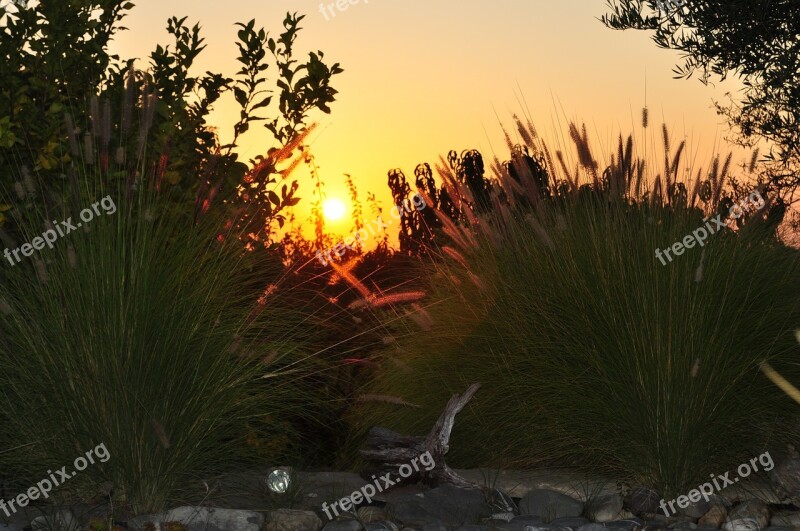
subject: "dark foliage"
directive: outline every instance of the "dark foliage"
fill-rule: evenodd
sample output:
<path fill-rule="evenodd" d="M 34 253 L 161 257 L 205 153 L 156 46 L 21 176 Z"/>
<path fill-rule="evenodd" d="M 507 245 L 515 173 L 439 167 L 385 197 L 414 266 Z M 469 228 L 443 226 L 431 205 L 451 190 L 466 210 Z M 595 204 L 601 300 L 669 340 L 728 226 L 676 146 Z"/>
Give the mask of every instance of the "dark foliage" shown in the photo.
<path fill-rule="evenodd" d="M 653 31 L 653 40 L 659 47 L 681 51 L 684 63 L 675 68 L 676 77 L 690 78 L 695 72 L 705 84 L 714 76 L 724 79 L 730 74 L 739 77 L 745 86 L 741 101 L 725 105 L 717 104 L 719 110 L 739 132 L 739 142 L 749 146 L 762 137 L 777 146 L 768 159 L 779 164 L 771 170 L 773 180 L 782 187 L 793 188 L 800 184 L 800 127 L 800 3 L 794 0 L 686 0 L 682 2 L 659 2 L 652 0 L 608 0 L 611 11 L 600 19 L 610 28 Z"/>

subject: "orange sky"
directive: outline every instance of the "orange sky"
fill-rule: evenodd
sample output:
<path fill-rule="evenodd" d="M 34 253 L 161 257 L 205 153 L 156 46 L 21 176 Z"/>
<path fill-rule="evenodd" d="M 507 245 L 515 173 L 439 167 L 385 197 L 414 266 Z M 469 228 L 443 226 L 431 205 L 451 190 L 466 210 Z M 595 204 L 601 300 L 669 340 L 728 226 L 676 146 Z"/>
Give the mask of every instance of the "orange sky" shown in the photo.
<path fill-rule="evenodd" d="M 345 70 L 333 84 L 340 91 L 331 115 L 318 115 L 320 126 L 310 139 L 329 197 L 347 198 L 343 173 L 352 174 L 363 196 L 374 191 L 387 209 L 392 204 L 385 177 L 388 170 L 400 166 L 410 178 L 417 163 L 434 161 L 451 149 L 478 148 L 488 160 L 495 149 L 504 157 L 499 119 L 509 124 L 511 115 L 522 111 L 518 97 L 523 96 L 543 137 L 558 139 L 571 120 L 585 122 L 600 160 L 619 132 L 640 132 L 641 109 L 645 101 L 645 78 L 651 125 L 648 136 L 665 120 L 676 141 L 686 137 L 704 168 L 713 150 L 730 150 L 721 139 L 726 132 L 723 119 L 715 114 L 711 101 L 738 86 L 731 82 L 711 88 L 694 80 L 672 80 L 672 69 L 679 55 L 656 48 L 646 33 L 611 31 L 597 20 L 605 11 L 605 0 L 364 0 L 325 20 L 318 0 L 232 0 L 225 2 L 202 0 L 139 0 L 124 24 L 131 29 L 120 34 L 111 49 L 122 56 L 146 58 L 156 43 L 169 43 L 165 20 L 172 15 L 189 17 L 187 23 L 200 22 L 208 46 L 197 62 L 197 73 L 210 70 L 232 76 L 236 70 L 235 22 L 254 19 L 277 37 L 286 10 L 307 14 L 297 46 L 304 52 L 322 50 L 329 62 L 340 62 Z M 271 144 L 271 135 L 259 127 L 244 138 L 240 152 L 245 160 L 265 151 Z M 225 140 L 239 110 L 231 98 L 219 104 L 212 118 Z M 348 215 L 328 229 L 345 234 L 352 224 Z M 313 193 L 308 179 L 302 178 L 300 197 L 309 197 Z M 305 207 L 297 214 L 305 218 Z"/>

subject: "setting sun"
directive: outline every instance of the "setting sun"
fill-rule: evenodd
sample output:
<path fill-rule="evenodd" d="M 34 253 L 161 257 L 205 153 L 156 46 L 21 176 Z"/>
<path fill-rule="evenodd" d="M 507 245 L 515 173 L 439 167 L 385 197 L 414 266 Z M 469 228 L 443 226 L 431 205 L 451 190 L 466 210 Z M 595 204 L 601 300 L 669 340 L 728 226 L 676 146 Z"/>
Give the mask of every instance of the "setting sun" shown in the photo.
<path fill-rule="evenodd" d="M 323 212 L 326 219 L 333 221 L 340 220 L 344 215 L 346 210 L 345 206 L 342 201 L 338 199 L 333 198 L 325 201 L 323 208 Z"/>

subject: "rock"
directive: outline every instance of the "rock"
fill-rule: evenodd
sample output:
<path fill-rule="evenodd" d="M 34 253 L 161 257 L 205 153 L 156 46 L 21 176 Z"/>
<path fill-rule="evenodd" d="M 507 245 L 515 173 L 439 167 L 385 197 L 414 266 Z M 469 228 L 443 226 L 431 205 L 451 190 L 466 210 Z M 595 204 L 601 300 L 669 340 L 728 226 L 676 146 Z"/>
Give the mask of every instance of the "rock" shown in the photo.
<path fill-rule="evenodd" d="M 755 519 L 747 518 L 739 518 L 727 521 L 726 522 L 723 528 L 728 531 L 759 531 L 764 528 L 759 527 L 759 522 Z"/>
<path fill-rule="evenodd" d="M 318 508 L 324 502 L 331 504 L 372 482 L 371 480 L 366 480 L 357 474 L 344 472 L 296 472 L 296 479 L 298 487 L 302 492 L 308 504 L 303 507 L 309 509 L 313 505 Z M 374 499 L 382 499 L 377 494 Z"/>
<path fill-rule="evenodd" d="M 698 526 L 692 522 L 674 522 L 676 523 L 669 524 L 668 527 L 670 529 L 683 531 L 690 530 L 696 530 Z"/>
<path fill-rule="evenodd" d="M 785 512 L 773 515 L 770 520 L 770 526 L 777 527 L 800 527 L 800 513 L 794 512 Z"/>
<path fill-rule="evenodd" d="M 501 522 L 510 522 L 516 515 L 512 512 L 507 512 L 503 513 L 496 513 L 491 515 L 491 519 Z"/>
<path fill-rule="evenodd" d="M 337 520 L 329 522 L 324 526 L 322 531 L 362 531 L 363 527 L 359 521 L 350 519 L 345 519 L 343 520 Z"/>
<path fill-rule="evenodd" d="M 698 503 L 691 504 L 686 508 L 681 510 L 678 514 L 690 517 L 690 518 L 699 519 L 710 511 L 714 505 L 711 503 L 701 499 Z"/>
<path fill-rule="evenodd" d="M 727 510 L 723 507 L 719 505 L 713 505 L 710 510 L 699 519 L 698 524 L 702 526 L 706 526 L 714 528 L 719 528 L 724 523 L 727 516 Z"/>
<path fill-rule="evenodd" d="M 603 495 L 590 498 L 586 503 L 585 510 L 586 517 L 595 522 L 603 523 L 617 519 L 623 509 L 623 501 L 621 497 L 615 493 L 611 495 Z"/>
<path fill-rule="evenodd" d="M 22 528 L 12 524 L 6 524 L 0 523 L 0 531 L 23 531 Z"/>
<path fill-rule="evenodd" d="M 377 521 L 388 520 L 388 514 L 380 507 L 369 506 L 359 507 L 356 513 L 359 521 L 365 524 L 368 523 Z"/>
<path fill-rule="evenodd" d="M 322 521 L 314 512 L 301 510 L 281 509 L 268 513 L 264 527 L 264 531 L 319 531 L 322 527 Z M 258 531 L 261 528 L 255 528 L 254 531 Z M 222 528 L 225 529 L 233 529 L 231 528 Z"/>
<path fill-rule="evenodd" d="M 511 522 L 513 523 L 517 523 L 524 526 L 530 526 L 535 527 L 544 525 L 544 522 L 542 518 L 538 516 L 528 515 L 521 515 L 513 518 Z"/>
<path fill-rule="evenodd" d="M 554 490 L 573 497 L 583 502 L 588 492 L 598 494 L 612 494 L 617 491 L 616 481 L 610 478 L 604 478 L 599 476 L 589 479 L 581 472 L 558 469 L 550 469 L 522 470 L 506 469 L 502 470 L 481 468 L 483 469 L 455 469 L 459 475 L 479 485 L 489 484 L 515 498 L 522 498 L 531 490 L 539 489 Z"/>
<path fill-rule="evenodd" d="M 793 447 L 790 447 L 788 456 L 783 460 L 769 472 L 769 477 L 776 493 L 781 500 L 797 501 L 800 497 L 800 456 Z"/>
<path fill-rule="evenodd" d="M 535 529 L 548 527 L 548 531 L 554 531 L 547 526 L 545 526 L 541 518 L 532 516 L 517 516 L 511 519 L 513 520 L 507 522 L 503 521 L 485 521 L 484 523 L 495 529 L 505 531 L 530 531 Z"/>
<path fill-rule="evenodd" d="M 632 518 L 628 519 L 625 519 L 609 521 L 604 523 L 604 527 L 608 529 L 632 529 L 638 527 L 644 526 L 645 524 L 643 521 L 637 518 Z"/>
<path fill-rule="evenodd" d="M 364 528 L 358 520 L 335 520 L 332 522 L 328 522 L 322 529 L 322 531 L 362 531 Z"/>
<path fill-rule="evenodd" d="M 522 498 L 519 504 L 520 512 L 524 514 L 538 516 L 542 518 L 545 522 L 558 518 L 567 517 L 575 517 L 580 516 L 583 510 L 583 503 L 571 497 L 552 490 L 538 489 L 529 492 Z"/>
<path fill-rule="evenodd" d="M 707 502 L 702 498 L 697 502 L 693 502 L 689 501 L 689 505 L 685 508 L 681 508 L 677 506 L 677 502 L 675 505 L 677 509 L 676 515 L 686 516 L 697 519 L 701 518 L 704 515 L 712 508 L 713 504 L 709 501 Z"/>
<path fill-rule="evenodd" d="M 508 521 L 491 518 L 483 521 L 483 524 L 488 526 L 494 530 L 520 529 L 523 527 L 519 525 L 513 525 Z"/>
<path fill-rule="evenodd" d="M 606 531 L 606 527 L 604 525 L 596 523 L 589 523 L 581 526 L 577 528 L 577 531 Z"/>
<path fill-rule="evenodd" d="M 697 519 L 693 518 L 689 516 L 682 515 L 674 516 L 665 516 L 662 514 L 657 514 L 653 516 L 652 520 L 655 524 L 668 527 L 675 524 L 688 523 L 696 523 Z"/>
<path fill-rule="evenodd" d="M 365 531 L 400 531 L 398 526 L 392 522 L 388 521 L 378 521 L 374 522 L 368 523 L 365 526 Z"/>
<path fill-rule="evenodd" d="M 690 491 L 690 494 L 699 500 L 695 503 L 689 495 L 681 495 L 671 500 L 660 500 L 657 510 L 653 513 L 642 513 L 643 517 L 654 519 L 687 517 L 695 519 L 699 519 L 709 511 L 714 505 L 725 506 L 731 505 L 726 499 L 716 495 L 709 496 L 707 501 L 697 489 Z M 681 503 L 687 505 L 681 508 Z"/>
<path fill-rule="evenodd" d="M 489 526 L 481 525 L 467 525 L 456 528 L 456 531 L 493 531 Z"/>
<path fill-rule="evenodd" d="M 429 524 L 422 527 L 422 531 L 448 531 L 446 526 L 439 524 Z"/>
<path fill-rule="evenodd" d="M 563 527 L 576 529 L 586 524 L 590 523 L 588 519 L 580 517 L 563 517 L 552 520 L 549 524 L 549 526 L 554 527 Z"/>
<path fill-rule="evenodd" d="M 758 500 L 751 500 L 740 504 L 731 511 L 723 526 L 726 531 L 759 531 L 765 527 L 769 520 L 769 510 L 765 503 Z"/>
<path fill-rule="evenodd" d="M 264 523 L 264 516 L 258 512 L 241 510 L 200 507 L 185 506 L 172 509 L 165 513 L 158 514 L 137 516 L 128 522 L 128 529 L 134 531 L 143 531 L 147 523 L 152 523 L 156 531 L 162 531 L 161 523 L 172 522 L 179 522 L 188 528 L 188 531 L 259 531 Z M 274 531 L 288 531 L 295 529 L 279 527 Z"/>
<path fill-rule="evenodd" d="M 77 531 L 81 526 L 70 510 L 61 510 L 49 515 L 42 515 L 35 518 L 31 521 L 31 528 L 35 531 L 41 530 L 44 531 Z"/>
<path fill-rule="evenodd" d="M 427 524 L 436 523 L 454 527 L 470 522 L 476 522 L 491 515 L 491 508 L 486 502 L 483 492 L 477 489 L 465 489 L 444 485 L 422 493 L 391 497 L 385 508 L 387 512 L 392 518 L 408 526 L 421 527 Z"/>
<path fill-rule="evenodd" d="M 637 486 L 629 493 L 624 500 L 624 506 L 637 514 L 646 513 L 656 513 L 659 509 L 659 504 L 662 498 L 660 494 L 650 488 L 642 486 Z"/>
<path fill-rule="evenodd" d="M 511 496 L 498 489 L 489 489 L 486 495 L 487 502 L 495 513 L 505 513 L 518 514 L 519 509 Z"/>

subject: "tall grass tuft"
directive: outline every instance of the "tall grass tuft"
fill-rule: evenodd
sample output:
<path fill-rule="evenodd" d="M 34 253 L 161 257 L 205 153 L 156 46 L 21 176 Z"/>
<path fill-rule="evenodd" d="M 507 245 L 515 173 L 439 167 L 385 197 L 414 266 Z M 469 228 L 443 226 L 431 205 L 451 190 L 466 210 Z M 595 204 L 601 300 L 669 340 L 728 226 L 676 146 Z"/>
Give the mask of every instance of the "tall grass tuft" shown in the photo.
<path fill-rule="evenodd" d="M 291 313 L 277 311 L 273 301 L 282 266 L 278 261 L 271 273 L 262 265 L 256 279 L 236 234 L 224 232 L 224 221 L 211 212 L 193 226 L 143 181 L 108 194 L 104 179 L 89 164 L 76 192 L 82 209 L 106 197 L 116 206 L 56 241 L 53 249 L 46 248 L 12 266 L 6 260 L 0 271 L 0 337 L 0 410 L 5 416 L 0 434 L 0 468 L 16 471 L 20 489 L 66 465 L 69 471 L 75 458 L 103 443 L 112 457 L 79 473 L 65 486 L 67 493 L 92 498 L 103 484 L 113 487 L 114 499 L 137 513 L 161 510 L 171 502 L 185 499 L 191 482 L 205 478 L 247 454 L 247 426 L 271 424 L 273 441 L 291 435 L 276 420 L 290 402 L 290 382 L 277 367 L 286 367 L 302 346 Z M 32 212 L 15 220 L 25 242 L 44 232 L 50 220 L 80 220 L 70 207 L 56 205 L 47 212 Z"/>
<path fill-rule="evenodd" d="M 564 185 L 546 201 L 530 202 L 535 208 L 516 208 L 496 197 L 494 214 L 481 215 L 466 229 L 452 227 L 450 238 L 458 248 L 444 248 L 439 258 L 423 269 L 431 327 L 423 332 L 410 323 L 399 332 L 391 354 L 403 363 L 388 363 L 365 391 L 421 406 L 418 410 L 375 401 L 362 404 L 350 418 L 359 434 L 376 423 L 407 434 L 425 434 L 449 396 L 470 383 L 482 382 L 482 390 L 461 414 L 451 437 L 451 457 L 455 466 L 486 466 L 489 455 L 496 466 L 566 465 L 652 486 L 668 497 L 757 455 L 769 441 L 769 426 L 788 414 L 789 400 L 758 371 L 763 362 L 772 363 L 788 375 L 797 375 L 792 332 L 800 321 L 800 256 L 775 238 L 757 213 L 744 227 L 726 229 L 711 237 L 705 247 L 690 249 L 663 266 L 654 254 L 691 234 L 721 202 L 730 159 L 714 165 L 700 203 L 677 178 L 682 144 L 672 160 L 666 133 L 664 171 L 644 186 L 645 161 L 632 157 L 630 141 L 621 141 L 616 159 L 601 173 L 588 147 L 586 133 L 571 126 L 570 134 L 578 149 L 578 165 L 589 185 L 579 186 L 559 151 Z M 498 189 L 515 190 L 507 175 L 498 175 Z M 554 183 L 559 174 L 549 167 Z"/>

